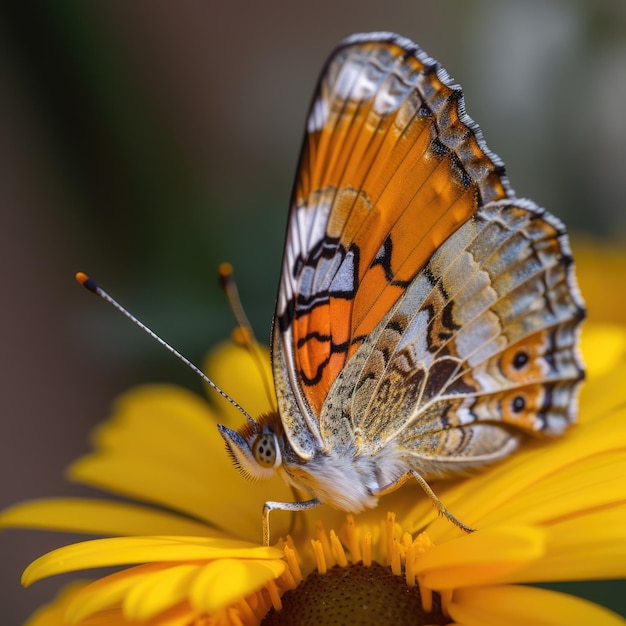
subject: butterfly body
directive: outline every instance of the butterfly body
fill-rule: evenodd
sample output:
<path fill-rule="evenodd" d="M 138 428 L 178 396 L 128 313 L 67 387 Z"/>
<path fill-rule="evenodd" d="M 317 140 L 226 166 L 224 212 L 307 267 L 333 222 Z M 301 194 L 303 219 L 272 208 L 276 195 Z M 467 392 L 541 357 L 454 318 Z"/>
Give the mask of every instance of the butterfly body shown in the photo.
<path fill-rule="evenodd" d="M 501 161 L 486 148 L 479 129 L 465 113 L 462 93 L 441 67 L 410 41 L 384 32 L 349 37 L 332 55 L 322 75 L 311 108 L 292 201 L 272 338 L 272 359 L 278 410 L 237 432 L 220 427 L 232 457 L 246 473 L 257 477 L 279 469 L 290 484 L 310 495 L 309 506 L 323 502 L 354 513 L 375 506 L 379 496 L 414 476 L 436 501 L 425 480 L 462 474 L 510 455 L 527 436 L 559 436 L 575 419 L 577 390 L 584 373 L 577 346 L 584 306 L 576 285 L 568 240 L 563 223 L 530 201 L 517 199 L 509 186 Z M 306 503 L 272 503 L 273 507 L 293 510 Z"/>

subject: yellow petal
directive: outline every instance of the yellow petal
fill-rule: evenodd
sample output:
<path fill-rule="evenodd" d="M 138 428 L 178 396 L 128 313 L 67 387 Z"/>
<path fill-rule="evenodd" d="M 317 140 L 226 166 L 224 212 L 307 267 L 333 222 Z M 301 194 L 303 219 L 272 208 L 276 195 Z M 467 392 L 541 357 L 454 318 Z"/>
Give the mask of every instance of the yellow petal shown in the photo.
<path fill-rule="evenodd" d="M 67 624 L 85 626 L 138 626 L 138 622 L 127 606 L 129 597 L 133 595 L 135 588 L 141 586 L 144 580 L 162 574 L 168 575 L 168 570 L 178 570 L 179 566 L 170 566 L 162 564 L 151 564 L 121 571 L 99 580 L 78 591 L 67 608 Z M 140 622 L 148 626 L 190 626 L 199 617 L 196 611 L 191 608 L 187 602 L 180 602 L 167 605 L 167 597 L 159 598 L 153 597 L 153 610 L 162 605 L 163 611 L 153 611 L 152 616 Z"/>
<path fill-rule="evenodd" d="M 100 539 L 78 543 L 60 548 L 40 557 L 28 566 L 22 575 L 22 584 L 27 586 L 40 579 L 65 572 L 97 567 L 141 563 L 186 561 L 225 558 L 281 559 L 282 552 L 274 548 L 260 546 L 241 541 L 195 537 L 171 536 L 160 537 L 127 537 Z"/>
<path fill-rule="evenodd" d="M 495 525 L 505 523 L 512 519 L 521 524 L 532 524 L 549 525 L 555 520 L 582 515 L 587 512 L 626 502 L 626 482 L 623 478 L 626 474 L 626 447 L 625 450 L 609 452 L 590 457 L 564 466 L 561 470 L 549 473 L 541 480 L 528 487 L 528 492 L 520 492 L 519 498 L 512 498 L 502 509 L 494 509 L 481 520 L 482 525 Z"/>
<path fill-rule="evenodd" d="M 151 564 L 132 568 L 129 568 L 97 580 L 79 590 L 71 600 L 66 609 L 66 620 L 72 624 L 86 618 L 94 613 L 114 608 L 119 610 L 124 597 L 136 582 L 154 571 L 158 571 L 163 568 L 163 564 Z"/>
<path fill-rule="evenodd" d="M 280 577 L 286 566 L 283 560 L 236 559 L 227 558 L 214 561 L 179 564 L 156 563 L 130 568 L 103 578 L 81 589 L 73 598 L 67 611 L 68 621 L 75 622 L 85 619 L 97 612 L 121 606 L 124 617 L 130 621 L 146 621 L 170 612 L 190 601 L 198 614 L 207 613 L 213 614 L 260 589 L 270 581 Z"/>
<path fill-rule="evenodd" d="M 546 554 L 541 562 L 530 563 L 503 578 L 508 582 L 537 582 L 621 578 L 626 578 L 626 504 L 601 510 L 591 511 L 586 514 L 564 519 L 545 528 L 547 548 Z"/>
<path fill-rule="evenodd" d="M 186 603 L 172 608 L 164 613 L 159 615 L 146 623 L 145 626 L 189 626 L 195 624 L 202 624 L 202 617 Z M 128 621 L 129 626 L 141 626 L 135 621 Z M 226 622 L 225 626 L 231 626 Z M 104 623 L 102 626 L 106 626 Z"/>
<path fill-rule="evenodd" d="M 200 612 L 212 613 L 238 600 L 263 587 L 266 583 L 279 577 L 285 569 L 285 561 L 275 560 L 260 561 L 254 560 L 219 559 L 206 564 L 201 572 L 197 577 L 191 589 L 191 604 Z"/>
<path fill-rule="evenodd" d="M 129 620 L 145 621 L 187 599 L 193 580 L 204 567 L 200 564 L 182 564 L 168 567 L 145 576 L 136 584 L 132 588 L 123 601 L 123 612 Z"/>
<path fill-rule="evenodd" d="M 16 505 L 4 511 L 0 516 L 0 528 L 33 528 L 71 532 L 110 535 L 143 535 L 148 534 L 161 535 L 199 535 L 224 536 L 221 532 L 211 528 L 205 524 L 171 513 L 134 504 L 91 499 L 60 498 L 35 500 Z"/>
<path fill-rule="evenodd" d="M 97 612 L 113 607 L 123 607 L 122 612 L 128 621 L 139 620 L 147 620 L 159 613 L 166 611 L 178 605 L 186 596 L 186 590 L 176 593 L 175 586 L 181 582 L 192 578 L 202 566 L 197 564 L 176 565 L 159 563 L 139 566 L 126 569 L 98 580 L 80 590 L 71 601 L 67 610 L 67 619 L 72 622 L 78 622 Z M 172 584 L 164 586 L 165 581 Z"/>
<path fill-rule="evenodd" d="M 449 614 L 459 626 L 527 626 L 559 626 L 580 624 L 598 626 L 624 626 L 624 620 L 616 614 L 602 607 L 585 600 L 565 594 L 531 587 L 505 586 L 460 589 L 454 592 L 453 600 L 449 606 Z"/>
<path fill-rule="evenodd" d="M 232 465 L 216 427 L 215 417 L 205 402 L 190 392 L 175 387 L 161 386 L 146 386 L 134 390 L 119 398 L 113 418 L 98 431 L 96 438 L 98 451 L 81 459 L 70 468 L 70 477 L 75 480 L 143 501 L 152 502 L 185 513 L 219 527 L 227 526 L 229 532 L 244 539 L 260 539 L 260 522 L 263 505 L 267 500 L 292 500 L 289 488 L 278 477 L 259 487 L 246 480 Z M 286 532 L 287 526 L 277 527 L 276 532 Z"/>
<path fill-rule="evenodd" d="M 75 597 L 90 585 L 82 581 L 77 581 L 66 586 L 52 602 L 42 607 L 33 614 L 24 626 L 75 626 L 76 622 L 68 617 L 68 612 Z M 125 618 L 119 608 L 104 610 L 81 621 L 79 626 L 137 626 L 136 622 L 132 623 Z M 193 621 L 189 619 L 181 622 L 168 621 L 166 626 L 187 626 Z M 158 626 L 154 624 L 150 626 Z"/>
<path fill-rule="evenodd" d="M 545 551 L 545 534 L 537 529 L 520 527 L 499 527 L 475 532 L 433 547 L 415 560 L 414 570 L 424 584 L 429 588 L 438 590 L 477 585 L 497 581 L 528 563 L 541 559 Z"/>

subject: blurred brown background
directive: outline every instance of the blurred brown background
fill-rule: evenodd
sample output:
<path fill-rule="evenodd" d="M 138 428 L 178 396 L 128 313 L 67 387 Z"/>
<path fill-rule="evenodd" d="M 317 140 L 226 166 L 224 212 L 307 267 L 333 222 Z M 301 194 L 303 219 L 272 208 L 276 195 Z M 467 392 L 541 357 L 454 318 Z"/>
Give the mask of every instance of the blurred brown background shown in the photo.
<path fill-rule="evenodd" d="M 464 86 L 469 114 L 480 123 L 490 147 L 505 160 L 513 188 L 557 213 L 573 229 L 624 241 L 626 218 L 622 196 L 626 166 L 626 4 L 621 0 L 554 1 L 524 0 L 403 0 L 318 1 L 170 2 L 111 0 L 107 2 L 5 3 L 0 10 L 0 167 L 3 377 L 0 398 L 0 506 L 29 498 L 82 492 L 62 480 L 63 468 L 88 449 L 88 431 L 106 415 L 114 395 L 144 380 L 176 382 L 201 389 L 193 374 L 115 313 L 74 283 L 73 272 L 83 269 L 192 360 L 199 362 L 208 346 L 227 336 L 233 322 L 215 280 L 215 268 L 222 259 L 234 263 L 244 303 L 260 338 L 268 337 L 278 276 L 289 197 L 309 100 L 323 61 L 341 38 L 358 31 L 394 30 L 416 41 Z M 18 624 L 64 582 L 55 578 L 23 591 L 18 582 L 21 571 L 36 556 L 68 541 L 68 536 L 11 531 L 1 536 L 0 611 L 3 624 Z M 566 587 L 626 612 L 626 602 L 616 586 L 598 583 Z"/>

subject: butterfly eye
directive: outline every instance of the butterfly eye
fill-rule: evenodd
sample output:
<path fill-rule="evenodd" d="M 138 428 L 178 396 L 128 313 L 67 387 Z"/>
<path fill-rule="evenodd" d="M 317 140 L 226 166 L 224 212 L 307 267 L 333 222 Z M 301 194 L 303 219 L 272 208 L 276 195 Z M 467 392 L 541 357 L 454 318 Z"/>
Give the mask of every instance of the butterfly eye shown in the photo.
<path fill-rule="evenodd" d="M 513 359 L 513 365 L 516 370 L 520 370 L 528 363 L 529 359 L 528 355 L 525 351 L 519 350 L 515 355 Z"/>
<path fill-rule="evenodd" d="M 275 436 L 272 432 L 265 431 L 252 443 L 252 451 L 255 459 L 262 467 L 271 468 L 275 467 L 277 460 L 277 444 Z"/>

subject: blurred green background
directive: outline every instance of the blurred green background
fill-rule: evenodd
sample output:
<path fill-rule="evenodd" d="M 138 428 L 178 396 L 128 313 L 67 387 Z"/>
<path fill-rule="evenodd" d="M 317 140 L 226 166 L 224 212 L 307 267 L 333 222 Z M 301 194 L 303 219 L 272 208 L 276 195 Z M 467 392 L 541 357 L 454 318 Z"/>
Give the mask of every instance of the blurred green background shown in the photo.
<path fill-rule="evenodd" d="M 622 197 L 626 164 L 626 3 L 621 0 L 473 0 L 299 1 L 169 2 L 112 0 L 88 2 L 3 3 L 0 13 L 1 200 L 2 344 L 5 356 L 0 409 L 0 506 L 33 497 L 84 493 L 62 480 L 63 468 L 88 449 L 89 430 L 107 415 L 113 396 L 135 384 L 148 381 L 176 382 L 200 390 L 195 376 L 107 306 L 74 284 L 74 271 L 86 270 L 145 322 L 197 363 L 207 348 L 227 335 L 234 324 L 215 278 L 219 261 L 233 262 L 245 307 L 261 340 L 269 336 L 290 192 L 309 100 L 323 62 L 339 40 L 355 31 L 394 30 L 416 41 L 463 85 L 469 114 L 480 124 L 490 147 L 504 159 L 513 188 L 550 209 L 573 229 L 624 241 L 626 218 Z M 1 538 L 0 601 L 2 623 L 18 624 L 64 582 L 56 578 L 23 591 L 17 581 L 24 566 L 36 556 L 68 541 L 68 536 L 12 531 Z M 567 587 L 626 613 L 624 585 L 595 583 Z"/>

